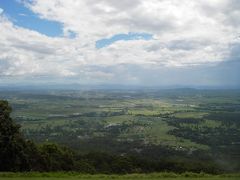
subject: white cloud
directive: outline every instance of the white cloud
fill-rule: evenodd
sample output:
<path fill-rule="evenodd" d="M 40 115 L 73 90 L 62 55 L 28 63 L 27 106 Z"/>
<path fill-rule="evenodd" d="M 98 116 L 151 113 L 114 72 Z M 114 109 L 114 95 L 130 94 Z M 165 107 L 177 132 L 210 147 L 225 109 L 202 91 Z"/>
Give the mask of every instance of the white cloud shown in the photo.
<path fill-rule="evenodd" d="M 16 26 L 1 15 L 0 24 L 0 76 L 24 76 L 74 77 L 80 81 L 89 78 L 98 81 L 113 79 L 120 75 L 116 72 L 101 71 L 102 67 L 110 67 L 118 65 L 126 68 L 130 65 L 153 68 L 165 66 L 173 68 L 205 65 L 227 61 L 232 54 L 231 45 L 240 43 L 240 39 L 235 39 L 239 35 L 240 23 L 240 2 L 236 0 L 213 0 L 209 1 L 205 0 L 194 1 L 184 0 L 150 0 L 146 1 L 140 0 L 123 0 L 119 1 L 105 0 L 83 0 L 79 1 L 75 0 L 30 0 L 24 1 L 26 6 L 42 18 L 57 21 L 63 24 L 64 37 L 59 37 L 53 38 Z M 129 32 L 146 32 L 154 35 L 154 39 L 147 41 L 143 40 L 119 41 L 107 47 L 100 49 L 95 49 L 95 42 L 100 39 L 110 37 L 116 34 Z M 76 38 L 72 39 L 67 38 L 70 30 L 77 34 Z M 134 76 L 129 72 L 128 79 L 137 81 L 138 77 Z M 94 71 L 88 67 L 99 67 Z"/>

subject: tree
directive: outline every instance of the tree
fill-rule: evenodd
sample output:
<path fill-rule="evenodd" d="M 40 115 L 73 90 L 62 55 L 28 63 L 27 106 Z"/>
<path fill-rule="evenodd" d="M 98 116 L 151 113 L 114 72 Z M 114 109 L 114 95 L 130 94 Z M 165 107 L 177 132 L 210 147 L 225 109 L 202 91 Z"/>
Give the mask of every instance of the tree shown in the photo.
<path fill-rule="evenodd" d="M 24 150 L 26 149 L 26 143 L 21 133 L 20 132 L 20 126 L 14 123 L 11 117 L 10 118 L 10 114 L 12 110 L 7 101 L 4 101 L 0 100 L 0 171 L 19 171 L 24 170 L 28 168 L 27 154 Z"/>
<path fill-rule="evenodd" d="M 43 162 L 45 172 L 46 171 L 68 171 L 73 170 L 74 166 L 74 153 L 69 149 L 65 147 L 63 147 L 53 143 L 45 143 L 47 144 L 43 144 L 39 147 L 40 155 L 41 153 L 41 158 Z"/>

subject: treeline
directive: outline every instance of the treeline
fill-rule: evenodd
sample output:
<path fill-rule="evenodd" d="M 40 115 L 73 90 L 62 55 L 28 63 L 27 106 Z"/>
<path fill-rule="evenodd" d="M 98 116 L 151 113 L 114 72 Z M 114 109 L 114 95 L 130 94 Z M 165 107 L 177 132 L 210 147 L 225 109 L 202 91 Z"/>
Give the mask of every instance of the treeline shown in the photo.
<path fill-rule="evenodd" d="M 85 154 L 79 154 L 66 147 L 51 143 L 46 143 L 38 145 L 31 141 L 24 138 L 20 131 L 20 126 L 15 123 L 10 116 L 11 108 L 7 101 L 0 101 L 0 171 L 45 171 L 76 171 L 86 173 L 142 173 L 166 171 L 179 172 L 191 171 L 192 172 L 220 173 L 224 171 L 220 168 L 211 160 L 198 158 L 200 159 L 185 159 L 180 157 L 176 158 L 164 158 L 156 160 L 150 159 L 146 159 L 131 155 L 122 154 L 120 155 L 116 155 L 99 152 L 93 152 Z"/>

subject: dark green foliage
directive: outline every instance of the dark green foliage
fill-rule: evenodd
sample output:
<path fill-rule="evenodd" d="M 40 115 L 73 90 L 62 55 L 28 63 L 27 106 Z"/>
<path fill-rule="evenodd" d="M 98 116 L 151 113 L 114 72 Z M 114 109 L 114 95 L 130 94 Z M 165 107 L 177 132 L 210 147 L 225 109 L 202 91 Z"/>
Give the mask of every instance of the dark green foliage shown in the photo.
<path fill-rule="evenodd" d="M 39 147 L 39 150 L 41 157 L 42 162 L 44 166 L 42 166 L 43 169 L 41 170 L 50 171 L 68 171 L 73 170 L 74 164 L 74 156 L 72 151 L 67 148 L 58 146 L 59 145 L 49 143 L 48 144 L 44 144 Z"/>
<path fill-rule="evenodd" d="M 25 150 L 27 147 L 26 143 L 21 134 L 19 130 L 20 126 L 14 123 L 10 117 L 11 109 L 6 101 L 0 101 L 0 170 L 3 171 L 16 171 L 28 169 L 28 160 L 27 155 Z"/>

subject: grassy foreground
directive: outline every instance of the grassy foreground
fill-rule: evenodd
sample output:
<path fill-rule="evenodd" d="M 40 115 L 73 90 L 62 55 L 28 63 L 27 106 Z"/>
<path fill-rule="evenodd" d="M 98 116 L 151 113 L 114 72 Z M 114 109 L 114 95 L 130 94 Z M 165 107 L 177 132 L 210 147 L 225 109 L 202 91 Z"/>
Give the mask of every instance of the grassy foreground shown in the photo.
<path fill-rule="evenodd" d="M 88 179 L 95 180 L 102 179 L 106 180 L 111 179 L 116 179 L 118 180 L 125 179 L 129 180 L 138 179 L 142 180 L 149 179 L 153 180 L 158 179 L 170 180 L 174 179 L 179 180 L 185 180 L 183 179 L 193 180 L 240 180 L 240 174 L 235 174 L 215 175 L 211 175 L 202 173 L 196 174 L 198 173 L 185 173 L 181 174 L 169 173 L 159 173 L 143 174 L 139 174 L 117 175 L 91 175 L 75 173 L 71 173 L 69 172 L 65 173 L 59 172 L 61 173 L 39 173 L 33 172 L 35 173 L 0 173 L 0 180 L 23 180 L 27 179 L 42 180 L 46 179 L 53 180 L 61 180 L 65 179 L 78 180 L 76 179 L 83 180 Z"/>

